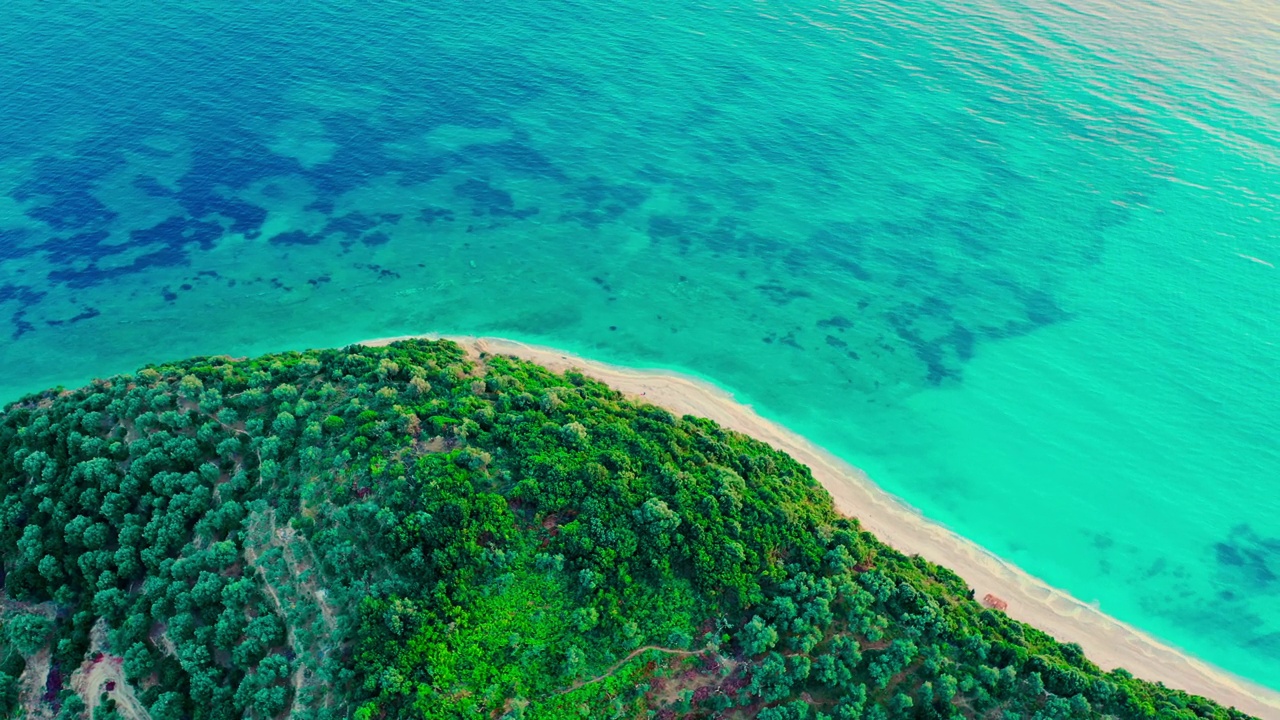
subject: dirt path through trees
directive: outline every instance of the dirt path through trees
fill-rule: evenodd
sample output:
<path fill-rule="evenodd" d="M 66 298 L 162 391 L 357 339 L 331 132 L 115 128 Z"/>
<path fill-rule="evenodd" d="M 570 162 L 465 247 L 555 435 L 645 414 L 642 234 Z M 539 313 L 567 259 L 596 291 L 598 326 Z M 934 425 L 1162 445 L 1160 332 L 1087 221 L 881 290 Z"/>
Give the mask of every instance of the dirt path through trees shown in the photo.
<path fill-rule="evenodd" d="M 88 718 L 93 716 L 102 694 L 106 692 L 110 698 L 115 700 L 118 713 L 127 720 L 150 720 L 149 714 L 137 697 L 132 686 L 127 682 L 123 670 L 123 658 L 106 652 L 107 634 L 105 621 L 100 619 L 94 624 L 90 634 L 90 646 L 86 660 L 73 674 L 70 680 L 72 688 L 86 704 Z"/>
<path fill-rule="evenodd" d="M 711 651 L 710 647 L 699 650 L 683 650 L 651 645 L 636 649 L 613 665 L 604 673 L 588 680 L 577 683 L 566 689 L 555 693 L 556 696 L 568 693 L 601 681 L 610 677 L 626 664 L 639 655 L 648 651 L 659 651 L 670 655 L 685 656 L 697 656 Z"/>
<path fill-rule="evenodd" d="M 86 703 L 88 717 L 93 717 L 102 693 L 109 688 L 108 696 L 115 700 L 117 710 L 122 717 L 128 720 L 150 720 L 149 714 L 136 696 L 132 687 L 126 681 L 122 668 L 122 658 L 107 655 L 91 663 L 87 672 L 79 671 L 72 681 L 74 689 Z"/>

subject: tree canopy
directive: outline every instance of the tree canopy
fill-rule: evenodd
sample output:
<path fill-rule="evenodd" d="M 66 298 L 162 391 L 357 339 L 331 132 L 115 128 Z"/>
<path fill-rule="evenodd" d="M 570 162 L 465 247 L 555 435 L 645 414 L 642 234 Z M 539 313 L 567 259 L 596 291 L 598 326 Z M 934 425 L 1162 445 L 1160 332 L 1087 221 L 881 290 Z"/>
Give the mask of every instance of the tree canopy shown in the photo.
<path fill-rule="evenodd" d="M 36 704 L 67 717 L 121 715 L 132 698 L 154 718 L 517 718 L 756 717 L 768 719 L 937 718 L 1245 718 L 1208 700 L 1096 667 L 1078 649 L 977 603 L 960 577 L 921 558 L 901 555 L 838 513 L 808 470 L 784 453 L 710 422 L 634 401 L 578 373 L 559 374 L 507 356 L 468 357 L 454 342 L 420 340 L 254 358 L 202 357 L 23 398 L 0 414 L 0 547 L 5 598 L 0 647 L 0 717 L 21 717 Z M 101 697 L 77 697 L 75 680 L 103 662 L 118 663 L 124 682 Z M 19 681 L 39 671 L 35 692 Z"/>

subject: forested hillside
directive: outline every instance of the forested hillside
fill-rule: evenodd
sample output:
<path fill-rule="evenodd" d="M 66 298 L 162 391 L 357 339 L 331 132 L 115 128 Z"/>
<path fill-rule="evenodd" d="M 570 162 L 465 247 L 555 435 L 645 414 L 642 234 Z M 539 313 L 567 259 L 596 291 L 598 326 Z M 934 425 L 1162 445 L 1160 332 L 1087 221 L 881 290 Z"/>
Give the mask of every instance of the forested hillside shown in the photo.
<path fill-rule="evenodd" d="M 3 630 L 0 634 L 0 717 L 115 718 L 749 718 L 1244 718 L 1209 701 L 1092 666 L 1079 650 L 976 603 L 959 577 L 920 558 L 904 557 L 834 512 L 830 499 L 805 468 L 780 452 L 704 420 L 633 402 L 595 381 L 504 357 L 469 358 L 452 342 L 409 341 L 382 348 L 358 347 L 248 359 L 198 358 L 23 399 L 0 415 L 0 550 L 3 554 Z"/>

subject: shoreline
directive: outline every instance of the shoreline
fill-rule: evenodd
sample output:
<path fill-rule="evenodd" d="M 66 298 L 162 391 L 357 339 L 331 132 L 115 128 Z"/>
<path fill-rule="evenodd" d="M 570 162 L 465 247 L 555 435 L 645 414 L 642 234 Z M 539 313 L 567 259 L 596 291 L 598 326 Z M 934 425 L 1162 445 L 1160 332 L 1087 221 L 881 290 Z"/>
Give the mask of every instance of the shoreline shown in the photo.
<path fill-rule="evenodd" d="M 1280 720 L 1280 694 L 1188 655 L 1034 577 L 964 537 L 932 521 L 900 499 L 882 490 L 865 473 L 784 427 L 757 414 L 751 406 L 736 401 L 732 394 L 710 383 L 672 371 L 636 369 L 605 364 L 555 349 L 501 338 L 427 334 L 367 340 L 355 344 L 379 346 L 410 339 L 447 339 L 458 343 L 473 355 L 481 352 L 517 356 L 561 373 L 574 368 L 634 399 L 652 403 L 680 415 L 690 414 L 704 417 L 780 449 L 810 468 L 815 479 L 829 492 L 839 513 L 859 519 L 862 527 L 902 553 L 919 555 L 958 574 L 973 588 L 976 598 L 991 593 L 1008 602 L 1007 615 L 1053 635 L 1058 641 L 1078 643 L 1092 662 L 1107 670 L 1122 667 L 1138 677 L 1197 694 L 1266 720 Z"/>

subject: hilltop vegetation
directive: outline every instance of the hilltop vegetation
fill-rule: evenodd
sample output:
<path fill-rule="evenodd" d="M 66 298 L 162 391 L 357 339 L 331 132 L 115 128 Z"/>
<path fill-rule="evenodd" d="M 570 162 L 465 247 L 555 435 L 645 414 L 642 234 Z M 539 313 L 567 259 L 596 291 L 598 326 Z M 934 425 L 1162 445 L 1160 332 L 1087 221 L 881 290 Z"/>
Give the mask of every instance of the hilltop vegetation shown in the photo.
<path fill-rule="evenodd" d="M 1095 667 L 1079 650 L 974 602 L 964 582 L 947 570 L 890 549 L 837 513 L 807 469 L 780 452 L 704 420 L 629 401 L 597 382 L 506 357 L 469 358 L 451 342 L 408 341 L 383 348 L 355 347 L 250 359 L 199 358 L 23 399 L 0 415 L 0 537 L 5 595 L 0 643 L 0 717 L 117 718 L 261 718 L 762 718 L 766 720 L 878 718 L 1245 718 L 1210 701 Z"/>

